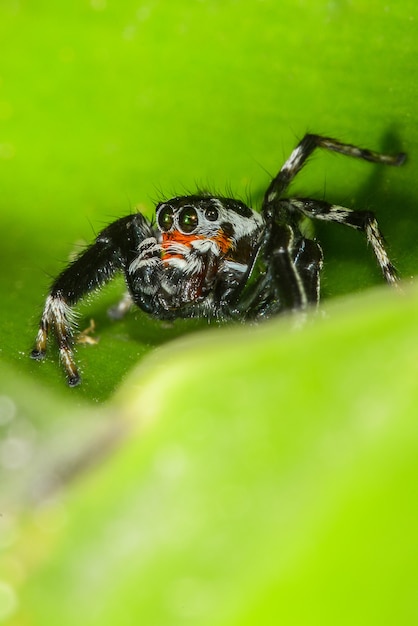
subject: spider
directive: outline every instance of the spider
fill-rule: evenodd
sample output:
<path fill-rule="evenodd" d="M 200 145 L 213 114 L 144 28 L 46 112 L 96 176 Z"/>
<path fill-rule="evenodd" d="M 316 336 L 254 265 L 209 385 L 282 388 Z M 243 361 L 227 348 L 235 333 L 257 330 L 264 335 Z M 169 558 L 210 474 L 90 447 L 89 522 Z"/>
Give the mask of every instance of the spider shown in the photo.
<path fill-rule="evenodd" d="M 260 213 L 253 210 L 240 201 L 232 198 L 199 194 L 175 197 L 157 204 L 155 219 L 150 221 L 140 213 L 125 216 L 112 223 L 99 233 L 94 242 L 73 261 L 54 281 L 47 297 L 31 357 L 38 360 L 45 358 L 49 330 L 53 328 L 69 386 L 79 385 L 81 379 L 73 354 L 74 313 L 73 308 L 82 297 L 105 284 L 118 272 L 124 273 L 128 294 L 110 311 L 113 318 L 121 318 L 133 304 L 152 316 L 164 320 L 179 318 L 204 317 L 220 320 L 261 320 L 285 311 L 299 310 L 318 303 L 320 295 L 320 276 L 323 263 L 323 252 L 318 242 L 303 235 L 299 226 L 305 217 L 339 223 L 364 232 L 374 252 L 384 277 L 389 285 L 397 282 L 397 275 L 385 249 L 384 240 L 373 213 L 353 210 L 317 199 L 282 197 L 285 191 L 316 148 L 322 148 L 349 156 L 387 165 L 401 166 L 406 158 L 406 154 L 386 155 L 340 142 L 331 138 L 307 133 L 293 151 L 266 190 Z"/>

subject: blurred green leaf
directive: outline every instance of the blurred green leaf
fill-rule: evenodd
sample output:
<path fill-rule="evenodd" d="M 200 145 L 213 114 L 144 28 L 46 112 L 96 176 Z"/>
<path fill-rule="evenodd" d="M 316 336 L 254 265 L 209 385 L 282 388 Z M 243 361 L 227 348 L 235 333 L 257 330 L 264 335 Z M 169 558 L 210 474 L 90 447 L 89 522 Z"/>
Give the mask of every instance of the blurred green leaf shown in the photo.
<path fill-rule="evenodd" d="M 133 372 L 108 408 L 112 417 L 93 440 L 87 428 L 76 464 L 73 449 L 64 450 L 60 463 L 37 473 L 37 505 L 26 525 L 14 537 L 14 560 L 23 582 L 18 590 L 22 623 L 42 624 L 53 616 L 61 624 L 156 624 L 278 624 L 373 624 L 414 623 L 416 615 L 417 558 L 415 485 L 418 477 L 417 448 L 416 326 L 418 290 L 402 296 L 383 290 L 329 307 L 328 316 L 309 320 L 303 329 L 296 329 L 292 319 L 277 320 L 255 330 L 243 341 L 242 330 L 203 333 L 162 348 Z M 254 380 L 248 372 L 248 352 L 259 375 Z M 88 471 L 86 465 L 96 461 L 95 469 Z M 110 453 L 112 439 L 117 447 Z"/>
<path fill-rule="evenodd" d="M 0 619 L 10 616 L 13 624 L 133 624 L 273 624 L 416 623 L 415 521 L 416 447 L 416 293 L 400 299 L 385 290 L 334 305 L 332 299 L 382 282 L 363 237 L 328 224 L 319 225 L 316 232 L 325 250 L 324 290 L 326 317 L 296 331 L 286 319 L 260 327 L 205 329 L 206 323 L 182 321 L 167 329 L 139 312 L 116 324 L 105 313 L 124 290 L 120 280 L 80 307 L 80 329 L 94 319 L 99 344 L 77 350 L 85 379 L 80 389 L 67 389 L 54 348 L 44 364 L 27 358 L 50 279 L 104 225 L 138 207 L 150 216 L 155 199 L 203 187 L 249 199 L 258 207 L 264 188 L 307 129 L 375 149 L 407 152 L 410 160 L 402 169 L 386 168 L 326 154 L 316 155 L 294 184 L 292 192 L 376 211 L 398 269 L 406 279 L 416 273 L 416 178 L 417 12 L 413 0 L 332 2 L 179 0 L 116 3 L 104 0 L 24 3 L 6 0 L 0 4 L 0 159 L 2 248 L 0 344 L 0 462 L 2 469 L 0 535 L 5 554 L 0 567 Z"/>

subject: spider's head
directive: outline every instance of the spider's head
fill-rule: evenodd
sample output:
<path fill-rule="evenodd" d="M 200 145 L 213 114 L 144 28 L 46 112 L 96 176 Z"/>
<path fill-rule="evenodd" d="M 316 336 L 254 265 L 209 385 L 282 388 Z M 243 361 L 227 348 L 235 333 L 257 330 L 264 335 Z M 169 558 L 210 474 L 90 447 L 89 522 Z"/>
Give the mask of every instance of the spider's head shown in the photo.
<path fill-rule="evenodd" d="M 160 203 L 156 209 L 156 218 L 158 230 L 161 234 L 161 242 L 164 252 L 164 258 L 168 261 L 171 255 L 181 256 L 180 248 L 199 250 L 203 253 L 210 250 L 217 256 L 229 257 L 238 246 L 240 239 L 256 236 L 264 224 L 261 216 L 239 201 L 227 198 L 193 195 L 174 198 L 168 201 Z"/>

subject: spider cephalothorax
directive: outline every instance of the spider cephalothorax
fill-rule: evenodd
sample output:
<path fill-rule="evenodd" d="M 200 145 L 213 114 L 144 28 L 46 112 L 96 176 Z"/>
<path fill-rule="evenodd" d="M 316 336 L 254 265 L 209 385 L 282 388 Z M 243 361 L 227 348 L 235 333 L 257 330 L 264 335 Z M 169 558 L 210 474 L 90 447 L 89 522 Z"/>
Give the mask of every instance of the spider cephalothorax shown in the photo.
<path fill-rule="evenodd" d="M 315 148 L 320 147 L 373 162 L 400 166 L 405 160 L 405 154 L 386 155 L 366 150 L 328 138 L 309 134 L 296 147 L 266 191 L 260 214 L 238 200 L 202 194 L 177 197 L 157 204 L 155 221 L 149 221 L 140 212 L 124 217 L 111 224 L 98 235 L 94 243 L 78 256 L 55 280 L 47 297 L 32 357 L 39 360 L 45 356 L 49 330 L 53 326 L 69 385 L 74 386 L 80 382 L 80 376 L 74 360 L 72 342 L 74 324 L 72 308 L 82 297 L 107 282 L 118 271 L 124 273 L 128 294 L 112 311 L 113 317 L 121 317 L 133 303 L 156 318 L 169 319 L 203 316 L 220 320 L 265 318 L 283 311 L 302 309 L 319 301 L 322 252 L 320 245 L 302 234 L 298 224 L 306 217 L 335 222 L 365 231 L 387 283 L 397 283 L 396 273 L 384 247 L 383 239 L 373 214 L 366 211 L 356 211 L 322 201 L 303 198 L 284 198 L 283 194 Z"/>

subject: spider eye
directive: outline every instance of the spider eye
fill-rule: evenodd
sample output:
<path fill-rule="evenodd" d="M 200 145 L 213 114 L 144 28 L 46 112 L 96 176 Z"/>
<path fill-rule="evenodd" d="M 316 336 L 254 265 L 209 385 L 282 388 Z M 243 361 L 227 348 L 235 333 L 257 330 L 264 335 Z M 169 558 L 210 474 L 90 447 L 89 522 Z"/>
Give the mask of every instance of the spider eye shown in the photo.
<path fill-rule="evenodd" d="M 209 207 L 211 208 L 206 209 L 205 214 L 206 219 L 207 219 L 210 221 L 216 221 L 219 217 L 219 213 L 217 209 L 213 207 Z"/>
<path fill-rule="evenodd" d="M 189 206 L 184 208 L 179 214 L 178 223 L 180 228 L 183 233 L 190 233 L 194 231 L 198 224 L 198 218 L 197 211 L 193 207 Z"/>
<path fill-rule="evenodd" d="M 162 208 L 158 215 L 157 219 L 159 228 L 163 231 L 168 231 L 172 228 L 173 224 L 173 210 L 170 206 L 166 206 Z"/>

